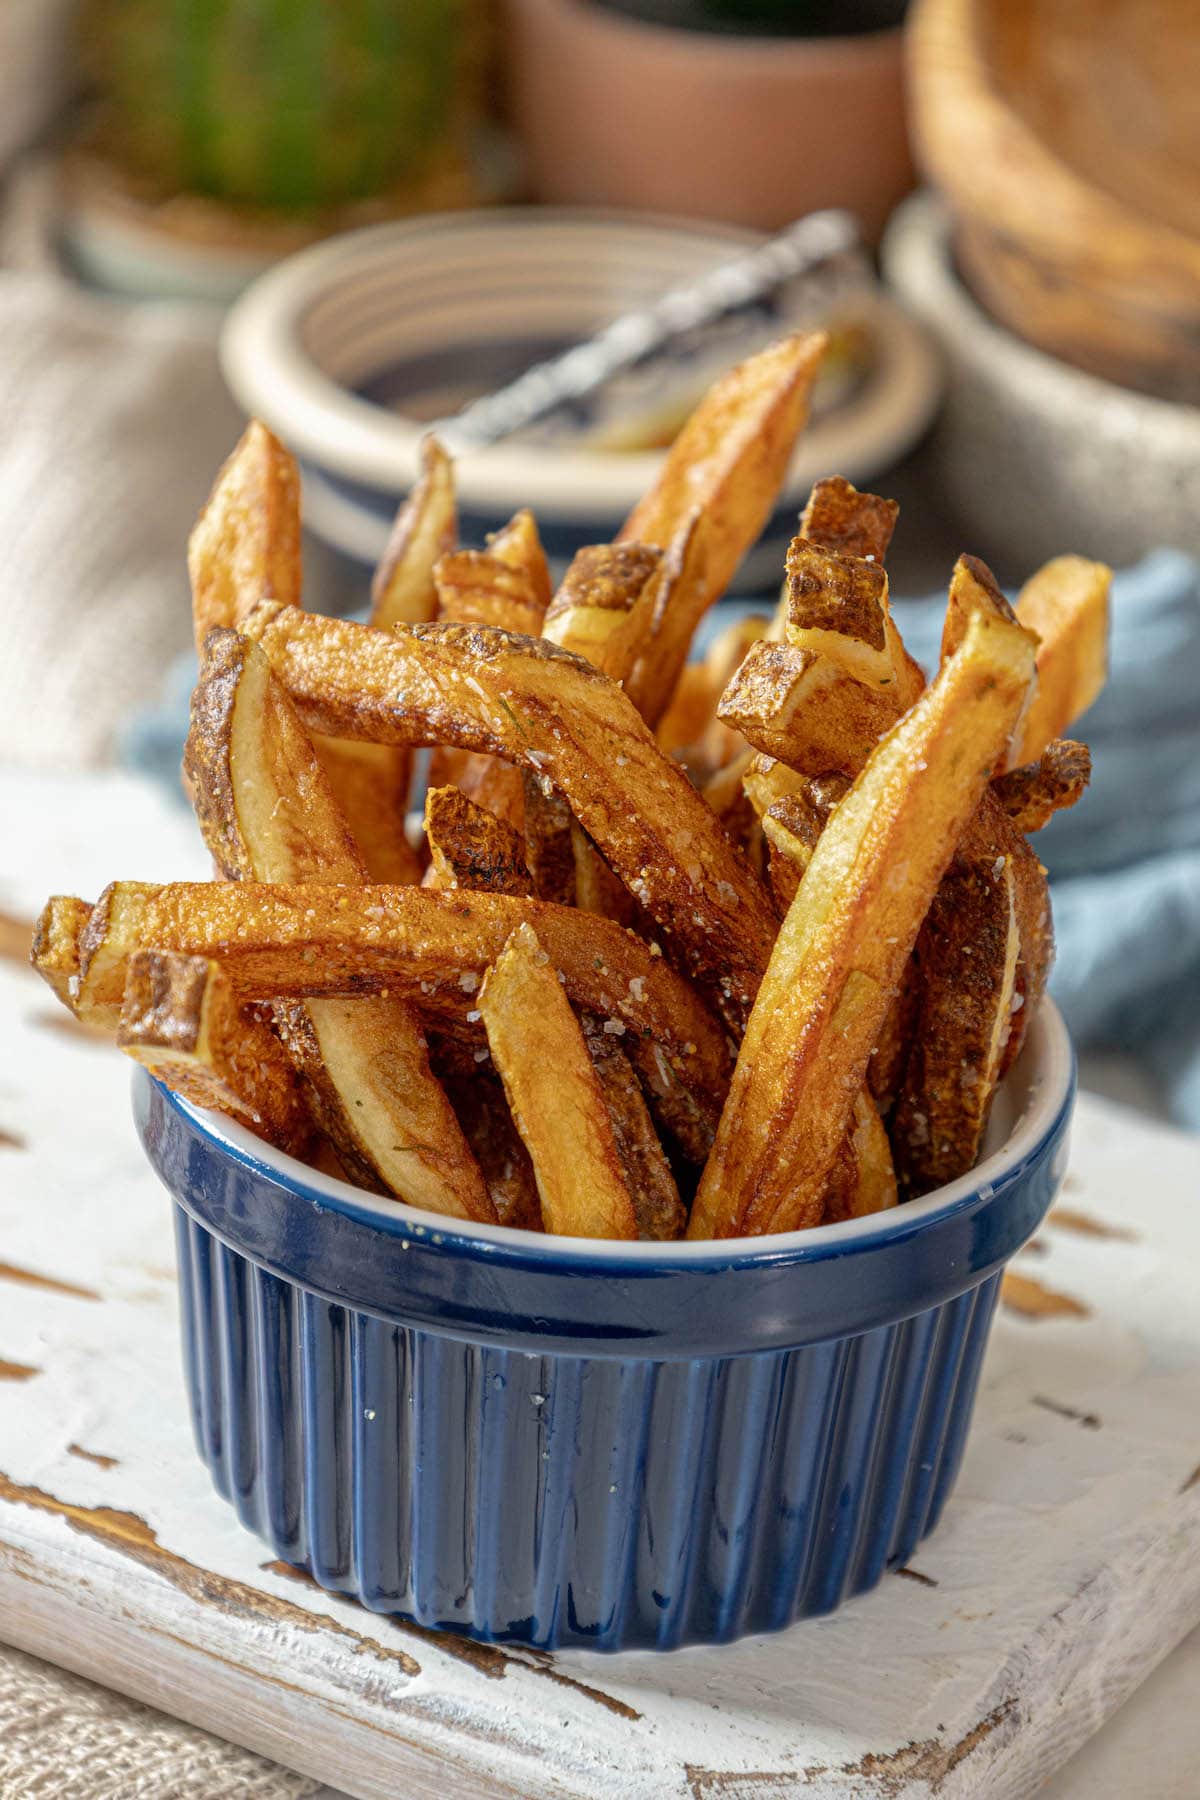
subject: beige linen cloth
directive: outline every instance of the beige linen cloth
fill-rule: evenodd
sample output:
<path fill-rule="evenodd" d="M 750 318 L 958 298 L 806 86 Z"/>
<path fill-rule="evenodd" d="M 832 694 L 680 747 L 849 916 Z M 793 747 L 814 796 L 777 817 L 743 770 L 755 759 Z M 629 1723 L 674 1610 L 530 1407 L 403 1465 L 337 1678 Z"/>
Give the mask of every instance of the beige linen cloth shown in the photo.
<path fill-rule="evenodd" d="M 0 1800 L 304 1800 L 323 1791 L 318 1783 L 291 1773 L 194 1728 L 18 1652 L 0 1646 Z"/>
<path fill-rule="evenodd" d="M 154 703 L 167 665 L 190 640 L 185 541 L 214 475 L 240 431 L 240 415 L 224 388 L 216 358 L 216 317 L 207 308 L 170 303 L 125 304 L 82 292 L 61 276 L 50 252 L 42 187 L 35 171 L 11 183 L 0 242 L 0 761 L 25 766 L 77 766 L 108 760 L 131 713 Z"/>

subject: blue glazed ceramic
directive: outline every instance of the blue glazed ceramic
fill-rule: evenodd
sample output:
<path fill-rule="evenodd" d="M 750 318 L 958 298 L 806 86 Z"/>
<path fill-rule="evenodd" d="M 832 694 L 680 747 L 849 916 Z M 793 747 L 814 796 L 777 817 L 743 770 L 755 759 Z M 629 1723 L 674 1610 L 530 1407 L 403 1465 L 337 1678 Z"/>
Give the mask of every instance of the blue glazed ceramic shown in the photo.
<path fill-rule="evenodd" d="M 967 1178 L 887 1214 L 803 1233 L 708 1244 L 607 1244 L 452 1223 L 363 1193 L 279 1154 L 227 1121 L 197 1111 L 137 1072 L 135 1118 L 150 1160 L 175 1200 L 186 1372 L 198 1445 L 219 1490 L 278 1556 L 374 1609 L 489 1640 L 610 1650 L 725 1641 L 828 1611 L 905 1560 L 938 1519 L 959 1467 L 1002 1267 L 1041 1222 L 1061 1178 L 1074 1085 L 1073 1057 L 1061 1018 L 1046 1004 L 995 1107 L 991 1152 Z"/>
<path fill-rule="evenodd" d="M 306 524 L 352 558 L 370 564 L 383 552 L 394 511 L 415 478 L 420 440 L 430 422 L 634 309 L 762 240 L 732 228 L 590 209 L 510 207 L 398 221 L 326 240 L 273 267 L 240 298 L 224 322 L 221 366 L 240 405 L 270 425 L 303 462 Z M 630 416 L 653 419 L 681 384 L 691 392 L 767 339 L 815 322 L 812 292 L 796 283 L 702 349 L 683 343 L 643 374 L 580 404 L 571 420 L 544 438 L 533 433 L 456 460 L 462 541 L 479 544 L 521 507 L 531 507 L 551 558 L 563 565 L 580 545 L 609 541 L 661 469 L 663 451 L 603 449 L 606 433 Z M 751 558 L 740 575 L 743 592 L 776 582 L 797 512 L 814 480 L 836 469 L 861 482 L 895 463 L 928 426 L 940 395 L 940 368 L 923 334 L 877 287 L 865 286 L 841 311 L 869 347 L 857 380 L 836 377 L 806 430 L 758 559 Z"/>

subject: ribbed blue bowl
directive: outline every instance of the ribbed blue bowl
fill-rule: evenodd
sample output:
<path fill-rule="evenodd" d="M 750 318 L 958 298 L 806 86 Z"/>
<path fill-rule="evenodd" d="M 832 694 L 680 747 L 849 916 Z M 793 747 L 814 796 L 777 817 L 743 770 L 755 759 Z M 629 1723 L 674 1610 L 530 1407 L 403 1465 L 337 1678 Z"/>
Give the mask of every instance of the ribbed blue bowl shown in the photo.
<path fill-rule="evenodd" d="M 938 1520 L 960 1462 L 1002 1267 L 1042 1220 L 1061 1176 L 1075 1080 L 1069 1042 L 1057 1012 L 1045 1006 L 996 1106 L 995 1149 L 968 1178 L 888 1214 L 809 1232 L 712 1244 L 618 1245 L 451 1224 L 327 1179 L 136 1074 L 135 1117 L 150 1160 L 176 1201 L 184 1355 L 197 1443 L 219 1490 L 278 1556 L 372 1608 L 487 1640 L 611 1650 L 725 1641 L 830 1610 L 904 1560 Z"/>

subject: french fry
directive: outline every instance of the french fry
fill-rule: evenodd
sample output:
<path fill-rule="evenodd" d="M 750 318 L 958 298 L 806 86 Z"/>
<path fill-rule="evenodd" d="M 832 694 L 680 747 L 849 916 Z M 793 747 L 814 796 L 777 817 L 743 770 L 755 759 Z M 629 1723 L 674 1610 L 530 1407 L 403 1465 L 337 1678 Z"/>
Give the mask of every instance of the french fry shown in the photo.
<path fill-rule="evenodd" d="M 491 551 L 459 549 L 439 559 L 434 572 L 439 618 L 451 622 L 492 625 L 534 637 L 540 633 L 546 608 L 530 574 L 524 568 L 510 564 Z"/>
<path fill-rule="evenodd" d="M 668 753 L 682 751 L 699 743 L 715 717 L 717 703 L 724 684 L 715 685 L 704 662 L 690 662 L 681 672 L 672 700 L 657 729 L 656 736 L 661 748 Z"/>
<path fill-rule="evenodd" d="M 592 841 L 573 818 L 570 825 L 571 845 L 575 871 L 574 904 L 583 911 L 608 917 L 625 926 L 633 926 L 638 917 L 638 905 L 624 885 L 608 866 Z"/>
<path fill-rule="evenodd" d="M 546 777 L 527 771 L 524 776 L 524 811 L 527 860 L 536 894 L 540 898 L 568 906 L 576 905 L 576 864 L 570 807 Z"/>
<path fill-rule="evenodd" d="M 437 624 L 382 634 L 363 626 L 266 605 L 246 621 L 246 632 L 260 642 L 310 728 L 387 742 L 443 742 L 516 761 L 557 788 L 614 871 L 677 946 L 689 971 L 715 989 L 718 1004 L 735 1026 L 745 1017 L 770 953 L 775 919 L 764 888 L 677 765 L 663 754 L 622 690 L 581 659 L 550 645 L 487 629 Z"/>
<path fill-rule="evenodd" d="M 877 748 L 824 831 L 782 927 L 742 1043 L 718 1133 L 693 1206 L 688 1236 L 700 1238 L 792 1229 L 819 1222 L 826 1181 L 866 1075 L 869 1058 L 928 906 L 1023 704 L 1034 672 L 1032 636 L 995 618 L 973 617 L 962 645 L 926 693 Z"/>
<path fill-rule="evenodd" d="M 580 1028 L 550 960 L 530 924 L 518 926 L 489 969 L 478 998 L 492 1056 L 504 1086 L 512 1116 L 533 1164 L 545 1230 L 556 1235 L 632 1239 L 638 1232 L 609 1113 Z"/>
<path fill-rule="evenodd" d="M 549 591 L 549 575 L 532 515 L 525 510 L 492 538 L 489 552 L 462 551 L 441 561 L 435 571 L 439 618 L 452 622 L 490 625 L 532 637 L 540 634 Z M 522 771 L 494 757 L 439 745 L 433 748 L 428 769 L 429 786 L 454 786 L 517 830 L 525 827 Z"/>
<path fill-rule="evenodd" d="M 816 616 L 809 618 L 814 599 L 809 586 L 816 576 L 821 551 L 831 555 L 837 565 L 850 565 L 841 575 L 841 583 L 855 587 L 851 570 L 858 569 L 858 608 L 863 604 L 862 583 L 876 590 L 887 656 L 897 693 L 898 712 L 908 708 L 924 689 L 924 673 L 907 651 L 891 616 L 887 585 L 871 575 L 871 565 L 882 565 L 898 511 L 896 504 L 857 490 L 840 477 L 815 485 L 801 519 L 800 534 L 794 545 L 806 547 L 795 567 L 790 553 L 780 626 L 772 635 L 803 647 L 830 654 L 852 674 L 854 670 L 853 648 L 822 639 L 821 633 L 841 634 L 828 606 L 817 602 Z M 888 672 L 882 666 L 876 670 L 881 682 Z M 810 623 L 818 635 L 809 636 Z"/>
<path fill-rule="evenodd" d="M 544 616 L 552 598 L 552 586 L 549 568 L 533 514 L 528 508 L 523 508 L 498 532 L 488 536 L 487 549 L 492 556 L 525 575 L 540 615 Z"/>
<path fill-rule="evenodd" d="M 268 1026 L 240 1007 L 231 984 L 214 961 L 143 950 L 130 959 L 117 1046 L 172 1090 L 198 1106 L 230 1116 L 291 1155 L 303 1155 L 314 1137 L 314 1124 L 301 1093 L 297 1075 L 280 1043 Z"/>
<path fill-rule="evenodd" d="M 754 614 L 739 618 L 727 625 L 710 646 L 702 663 L 690 663 L 682 670 L 673 699 L 655 734 L 664 751 L 690 750 L 703 765 L 720 768 L 745 747 L 740 734 L 721 724 L 716 717 L 719 699 L 753 644 L 766 637 L 772 623 L 766 616 Z"/>
<path fill-rule="evenodd" d="M 837 1159 L 833 1175 L 825 1193 L 822 1223 L 830 1223 L 865 1216 L 896 1206 L 899 1197 L 890 1141 L 878 1110 L 866 1089 L 860 1091 L 853 1108 L 851 1126 Z"/>
<path fill-rule="evenodd" d="M 609 1115 L 624 1182 L 631 1199 L 639 1239 L 670 1242 L 681 1237 L 686 1223 L 686 1211 L 632 1066 L 616 1038 L 595 1018 L 585 1014 L 582 1023 L 585 1042 Z"/>
<path fill-rule="evenodd" d="M 804 774 L 820 774 L 833 770 L 856 774 L 874 745 L 894 725 L 899 715 L 892 688 L 876 689 L 849 675 L 828 656 L 771 641 L 754 642 L 720 699 L 717 718 L 738 731 L 753 748 Z"/>
<path fill-rule="evenodd" d="M 1016 615 L 986 564 L 974 556 L 964 555 L 958 558 L 951 576 L 941 647 L 942 660 L 954 653 L 961 642 L 970 619 L 977 612 L 985 612 L 1007 623 L 1016 622 Z M 1025 722 L 1024 715 L 1014 728 L 1014 745 L 1020 738 Z M 1010 745 L 1000 766 L 1008 767 L 1014 747 Z M 1034 701 L 1036 687 L 1031 689 L 1025 715 Z"/>
<path fill-rule="evenodd" d="M 769 851 L 768 875 L 773 894 L 784 912 L 790 905 L 830 815 L 849 787 L 847 777 L 832 774 L 818 778 L 804 778 L 803 785 L 772 803 L 763 817 L 762 827 Z"/>
<path fill-rule="evenodd" d="M 461 1128 L 481 1170 L 500 1223 L 511 1228 L 542 1231 L 541 1209 L 532 1163 L 512 1119 L 501 1082 L 487 1061 L 475 1061 L 476 1054 L 463 1040 L 441 1039 L 430 1048 L 434 1066 L 457 1116 Z M 486 1059 L 489 1052 L 477 1052 Z"/>
<path fill-rule="evenodd" d="M 581 656 L 618 682 L 626 679 L 653 618 L 663 572 L 663 555 L 658 549 L 634 543 L 585 547 L 574 556 L 548 613 L 542 633 L 550 642 Z M 540 894 L 630 922 L 630 897 L 610 871 L 559 796 L 531 797 L 526 777 L 526 804 L 534 816 L 532 861 Z"/>
<path fill-rule="evenodd" d="M 135 949 L 155 947 L 218 959 L 244 1000 L 364 996 L 384 992 L 408 1002 L 451 1029 L 461 1029 L 479 981 L 518 924 L 529 922 L 565 979 L 567 995 L 576 1005 L 625 1026 L 625 1042 L 648 1089 L 662 1103 L 690 1107 L 692 1142 L 702 1126 L 716 1124 L 730 1062 L 724 1033 L 691 988 L 649 944 L 605 919 L 531 899 L 458 890 L 448 894 L 417 887 L 340 887 L 242 882 L 171 884 L 113 882 L 96 903 L 81 939 L 80 1002 L 112 1017 L 121 1004 L 128 959 Z M 690 1131 L 687 1113 L 666 1123 L 681 1136 Z"/>
<path fill-rule="evenodd" d="M 639 1236 L 677 1239 L 687 1219 L 638 1081 L 610 1023 L 585 1014 L 582 1021 L 585 1040 L 607 1105 L 625 1181 L 633 1201 Z M 469 805 L 456 790 L 440 790 L 427 797 L 426 824 L 436 866 L 449 838 L 457 877 L 451 884 L 470 889 L 530 893 L 531 884 L 522 859 L 518 878 L 524 885 L 508 885 L 508 871 L 523 848 L 519 840 L 489 815 L 473 819 L 465 810 Z M 523 1203 L 523 1173 L 517 1160 L 515 1182 L 512 1158 L 491 1154 L 480 1163 L 502 1220 Z M 491 1126 L 501 1129 L 496 1113 L 506 1109 L 502 1091 L 487 1109 Z M 480 1128 L 479 1110 L 466 1103 L 466 1115 Z M 462 1121 L 464 1108 L 454 1088 L 450 1096 Z M 502 1182 L 488 1175 L 498 1162 L 506 1174 Z M 465 839 L 469 847 L 464 853 L 459 847 Z M 470 1078 L 457 1088 L 473 1085 Z"/>
<path fill-rule="evenodd" d="M 1107 678 L 1109 609 L 1111 569 L 1077 556 L 1062 556 L 1051 561 L 1033 575 L 1020 592 L 1015 611 L 1022 624 L 1039 636 L 1037 691 L 1010 760 L 1013 767 L 1033 762 L 1095 701 Z"/>
<path fill-rule="evenodd" d="M 30 954 L 30 963 L 47 983 L 63 1005 L 73 1012 L 76 1008 L 80 971 L 80 937 L 90 917 L 91 906 L 72 896 L 55 895 L 48 900 L 36 924 Z"/>
<path fill-rule="evenodd" d="M 629 674 L 641 643 L 650 628 L 664 558 L 662 550 L 633 541 L 616 544 L 586 547 L 577 552 L 547 612 L 542 634 L 550 641 L 581 656 L 615 680 L 624 680 Z"/>
<path fill-rule="evenodd" d="M 1089 784 L 1091 772 L 1091 756 L 1087 746 L 1067 739 L 1054 739 L 1037 760 L 992 779 L 992 794 L 1021 834 L 1030 834 L 1043 828 L 1054 814 L 1076 805 Z"/>
<path fill-rule="evenodd" d="M 989 792 L 981 805 L 979 825 L 990 845 L 1001 845 L 1010 863 L 1020 947 L 1016 984 L 1015 1013 L 998 1076 L 1002 1080 L 1021 1050 L 1028 1027 L 1043 998 L 1054 959 L 1054 931 L 1046 871 L 1032 849 Z"/>
<path fill-rule="evenodd" d="M 888 605 L 888 579 L 883 564 L 829 551 L 798 536 L 790 542 L 786 565 L 787 618 L 786 641 L 815 655 L 828 658 L 854 680 L 872 690 L 896 690 L 897 682 L 887 631 Z M 901 710 L 900 698 L 893 697 L 894 712 Z"/>
<path fill-rule="evenodd" d="M 370 624 L 381 629 L 435 618 L 438 604 L 435 570 L 440 560 L 452 554 L 458 534 L 453 462 L 431 433 L 422 440 L 418 481 L 399 510 L 387 546 L 372 580 Z M 420 880 L 420 865 L 408 855 L 404 827 L 412 776 L 411 751 L 393 746 L 370 746 L 366 762 L 354 762 L 354 745 L 314 734 L 314 741 L 373 881 L 386 882 Z"/>
<path fill-rule="evenodd" d="M 991 845 L 983 840 L 981 857 L 960 850 L 939 888 L 917 940 L 916 959 L 921 992 L 906 1067 L 891 1126 L 896 1164 L 906 1195 L 921 1195 L 967 1171 L 977 1158 L 1014 1017 L 1020 940 L 1011 859 L 991 856 Z"/>
<path fill-rule="evenodd" d="M 213 632 L 207 641 L 185 755 L 193 801 L 206 843 L 223 874 L 231 881 L 308 881 L 334 891 L 366 882 L 365 867 L 316 754 L 285 692 L 258 646 L 232 632 Z M 444 1094 L 429 1069 L 424 1033 L 417 1015 L 398 998 L 378 997 L 355 1002 L 334 998 L 276 1007 L 276 1022 L 320 1124 L 357 1180 L 436 1212 L 484 1220 L 495 1218 L 490 1198 Z"/>
<path fill-rule="evenodd" d="M 414 488 L 399 510 L 386 549 L 372 578 L 370 624 L 382 629 L 434 619 L 438 603 L 433 571 L 439 559 L 453 551 L 457 537 L 457 514 L 452 460 L 435 437 L 428 434 L 421 443 L 421 470 Z"/>
<path fill-rule="evenodd" d="M 661 546 L 670 556 L 688 536 L 689 550 L 676 579 L 669 583 L 630 680 L 630 694 L 649 723 L 655 726 L 668 708 L 699 617 L 723 594 L 740 561 L 763 529 L 787 472 L 795 442 L 806 420 L 812 386 L 828 341 L 819 333 L 787 337 L 734 368 L 708 391 L 677 436 L 656 484 L 627 518 L 620 539 Z"/>
<path fill-rule="evenodd" d="M 436 879 L 430 884 L 444 889 L 463 888 L 529 896 L 534 890 L 526 862 L 523 838 L 507 824 L 467 798 L 455 787 L 427 789 L 425 804 L 424 825 L 431 852 L 431 867 Z"/>
<path fill-rule="evenodd" d="M 188 543 L 197 652 L 201 657 L 209 630 L 236 627 L 264 596 L 298 608 L 301 602 L 300 480 L 296 461 L 261 423 L 253 420 L 221 473 Z M 419 868 L 402 832 L 411 767 L 409 752 L 324 739 L 316 745 L 342 809 L 353 823 L 372 880 L 391 882 L 419 879 Z"/>
<path fill-rule="evenodd" d="M 810 543 L 840 556 L 884 564 L 899 514 L 898 503 L 858 490 L 841 475 L 815 482 L 801 516 L 799 536 Z"/>
<path fill-rule="evenodd" d="M 867 1085 L 881 1117 L 889 1118 L 895 1106 L 908 1062 L 921 996 L 921 981 L 915 960 L 911 956 L 904 969 L 897 994 L 882 1023 L 869 1061 Z"/>
<path fill-rule="evenodd" d="M 795 791 L 773 802 L 761 821 L 769 849 L 769 879 L 782 915 L 787 912 L 832 813 L 851 785 L 845 776 L 832 774 L 818 778 L 803 778 Z M 824 1222 L 860 1216 L 897 1204 L 897 1184 L 889 1141 L 868 1082 L 855 1100 L 851 1125 L 824 1196 Z M 875 1066 L 876 1046 L 868 1071 Z"/>
<path fill-rule="evenodd" d="M 397 884 L 419 881 L 422 867 L 403 830 L 411 772 L 410 753 L 404 749 L 315 735 L 311 741 L 359 851 L 369 879 L 378 883 Z"/>
<path fill-rule="evenodd" d="M 252 420 L 222 471 L 189 539 L 188 554 L 196 645 L 199 654 L 210 629 L 235 626 L 261 599 L 274 599 L 284 605 L 299 605 L 301 589 L 300 484 L 297 463 L 261 421 Z"/>

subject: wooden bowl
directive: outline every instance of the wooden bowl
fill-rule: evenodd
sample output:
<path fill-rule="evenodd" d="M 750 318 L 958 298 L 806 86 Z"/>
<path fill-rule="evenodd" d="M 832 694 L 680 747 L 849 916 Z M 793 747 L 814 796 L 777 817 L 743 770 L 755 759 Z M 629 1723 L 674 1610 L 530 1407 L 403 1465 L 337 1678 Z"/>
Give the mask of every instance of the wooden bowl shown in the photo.
<path fill-rule="evenodd" d="M 965 278 L 990 311 L 1027 340 L 1080 367 L 1165 398 L 1200 401 L 1200 38 L 1196 0 L 918 0 L 909 34 L 910 81 L 917 154 L 956 215 L 956 250 Z"/>

